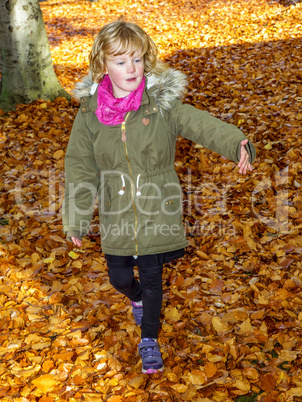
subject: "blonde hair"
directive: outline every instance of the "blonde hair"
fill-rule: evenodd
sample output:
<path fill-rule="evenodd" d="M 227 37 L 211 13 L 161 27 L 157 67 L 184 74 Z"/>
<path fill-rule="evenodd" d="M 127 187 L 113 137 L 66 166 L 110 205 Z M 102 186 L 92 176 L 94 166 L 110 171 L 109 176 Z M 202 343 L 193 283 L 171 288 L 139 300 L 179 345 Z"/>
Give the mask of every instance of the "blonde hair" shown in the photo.
<path fill-rule="evenodd" d="M 146 32 L 136 24 L 123 21 L 117 21 L 108 24 L 103 27 L 97 35 L 94 41 L 89 57 L 89 66 L 93 81 L 99 83 L 102 79 L 106 70 L 106 60 L 116 56 L 128 53 L 132 55 L 137 51 L 142 51 L 141 55 L 144 59 L 144 73 L 147 74 L 156 69 L 158 51 L 156 45 Z"/>

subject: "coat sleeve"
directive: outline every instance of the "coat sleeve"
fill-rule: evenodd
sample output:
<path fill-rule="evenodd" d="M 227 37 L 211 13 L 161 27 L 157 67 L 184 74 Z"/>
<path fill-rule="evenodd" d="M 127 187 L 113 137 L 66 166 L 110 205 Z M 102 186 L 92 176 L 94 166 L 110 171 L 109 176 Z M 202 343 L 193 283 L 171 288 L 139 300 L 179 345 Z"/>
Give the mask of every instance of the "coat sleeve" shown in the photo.
<path fill-rule="evenodd" d="M 99 170 L 95 158 L 93 146 L 93 135 L 88 128 L 85 122 L 85 115 L 79 111 L 75 119 L 71 133 L 65 157 L 65 194 L 62 213 L 63 227 L 65 233 L 68 239 L 72 236 L 79 237 L 86 235 L 89 231 L 89 227 L 93 214 L 94 201 L 96 196 L 99 179 Z"/>
<path fill-rule="evenodd" d="M 175 134 L 191 140 L 237 163 L 239 162 L 240 156 L 240 142 L 248 138 L 235 126 L 224 122 L 219 119 L 214 117 L 208 112 L 199 110 L 192 106 L 187 104 L 183 104 L 179 101 L 173 102 L 169 117 L 172 130 Z M 249 141 L 245 147 L 249 155 L 251 163 L 255 158 L 256 152 L 253 144 Z"/>

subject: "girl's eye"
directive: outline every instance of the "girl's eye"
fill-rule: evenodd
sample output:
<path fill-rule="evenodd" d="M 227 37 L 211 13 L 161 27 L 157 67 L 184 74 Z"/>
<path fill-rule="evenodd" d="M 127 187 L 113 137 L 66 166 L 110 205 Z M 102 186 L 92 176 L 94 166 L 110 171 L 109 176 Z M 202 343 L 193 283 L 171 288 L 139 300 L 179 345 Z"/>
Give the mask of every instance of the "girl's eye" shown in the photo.
<path fill-rule="evenodd" d="M 121 65 L 125 64 L 123 63 L 125 62 L 119 62 L 116 64 Z"/>
<path fill-rule="evenodd" d="M 138 63 L 141 62 L 141 59 L 140 58 L 138 59 L 133 60 L 136 62 L 134 63 Z"/>

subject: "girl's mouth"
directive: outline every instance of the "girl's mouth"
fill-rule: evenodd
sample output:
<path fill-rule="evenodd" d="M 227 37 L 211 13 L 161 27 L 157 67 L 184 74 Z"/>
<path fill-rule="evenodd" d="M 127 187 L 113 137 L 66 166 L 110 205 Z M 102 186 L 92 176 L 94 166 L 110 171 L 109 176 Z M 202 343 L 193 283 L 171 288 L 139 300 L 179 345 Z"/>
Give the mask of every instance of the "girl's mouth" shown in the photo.
<path fill-rule="evenodd" d="M 130 78 L 132 79 L 127 79 L 128 82 L 132 82 L 136 80 L 136 78 Z"/>

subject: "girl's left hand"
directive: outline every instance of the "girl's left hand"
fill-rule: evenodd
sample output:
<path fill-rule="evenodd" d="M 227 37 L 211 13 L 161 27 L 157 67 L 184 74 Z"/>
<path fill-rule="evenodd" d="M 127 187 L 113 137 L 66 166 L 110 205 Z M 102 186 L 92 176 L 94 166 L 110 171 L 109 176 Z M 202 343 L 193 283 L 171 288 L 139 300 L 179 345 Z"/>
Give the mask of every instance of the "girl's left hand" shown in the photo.
<path fill-rule="evenodd" d="M 71 239 L 74 245 L 78 247 L 82 247 L 82 242 L 79 238 L 75 237 L 71 237 Z"/>
<path fill-rule="evenodd" d="M 239 173 L 241 173 L 246 174 L 247 170 L 253 171 L 252 170 L 252 166 L 249 160 L 249 155 L 245 148 L 245 146 L 248 142 L 248 139 L 246 139 L 241 142 L 241 144 L 240 159 L 238 165 L 239 169 Z"/>

